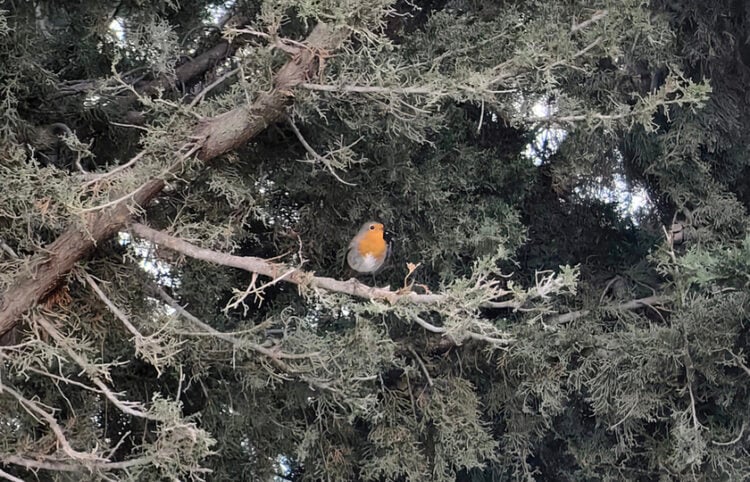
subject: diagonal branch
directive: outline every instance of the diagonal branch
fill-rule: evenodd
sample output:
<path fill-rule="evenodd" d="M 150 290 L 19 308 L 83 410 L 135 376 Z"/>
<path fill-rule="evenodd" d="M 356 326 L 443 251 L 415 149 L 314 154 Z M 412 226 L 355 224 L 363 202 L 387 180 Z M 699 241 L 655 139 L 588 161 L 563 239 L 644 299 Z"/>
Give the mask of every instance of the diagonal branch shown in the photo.
<path fill-rule="evenodd" d="M 298 354 L 286 353 L 279 350 L 271 349 L 262 346 L 236 337 L 234 334 L 222 332 L 214 328 L 210 325 L 202 321 L 183 307 L 160 287 L 156 285 L 155 290 L 160 297 L 182 317 L 208 334 L 236 346 L 249 349 L 272 359 L 308 359 L 313 357 L 320 356 L 320 352 Z"/>
<path fill-rule="evenodd" d="M 631 311 L 643 308 L 650 308 L 654 309 L 654 306 L 669 304 L 670 298 L 663 296 L 654 295 L 649 297 L 632 300 L 619 304 L 609 305 L 605 305 L 599 308 L 603 310 L 624 311 Z M 595 310 L 591 309 L 585 309 L 583 310 L 570 312 L 556 315 L 545 322 L 549 324 L 564 324 L 589 315 Z"/>
<path fill-rule="evenodd" d="M 0 393 L 5 393 L 16 399 L 16 400 L 32 417 L 38 420 L 41 419 L 48 425 L 54 434 L 60 449 L 69 457 L 73 460 L 83 463 L 101 461 L 103 460 L 93 453 L 77 451 L 70 444 L 65 434 L 63 429 L 57 422 L 54 416 L 47 411 L 40 403 L 31 400 L 25 397 L 19 392 L 7 385 L 0 385 Z"/>
<path fill-rule="evenodd" d="M 18 273 L 16 279 L 3 294 L 0 303 L 0 338 L 15 326 L 22 314 L 37 304 L 57 288 L 64 278 L 80 260 L 90 255 L 98 244 L 112 237 L 130 221 L 136 208 L 147 206 L 165 187 L 164 179 L 153 179 L 141 187 L 138 192 L 105 210 L 86 213 L 80 225 L 70 226 L 52 243 L 34 257 L 29 264 L 31 269 Z M 252 105 L 244 105 L 212 118 L 204 119 L 196 128 L 196 142 L 200 150 L 198 156 L 203 161 L 211 159 L 242 145 L 281 118 L 287 105 L 291 102 L 293 95 L 291 91 L 318 70 L 319 60 L 315 53 L 316 49 L 335 49 L 343 40 L 342 31 L 333 32 L 323 24 L 318 24 L 305 42 L 310 48 L 285 64 L 276 74 L 273 91 L 260 94 Z"/>
<path fill-rule="evenodd" d="M 33 471 L 41 469 L 64 472 L 78 472 L 89 471 L 93 469 L 109 471 L 112 470 L 123 470 L 149 464 L 153 462 L 153 457 L 147 456 L 117 462 L 97 461 L 87 462 L 85 465 L 79 461 L 73 460 L 63 460 L 58 458 L 33 454 L 33 458 L 27 458 L 17 455 L 0 456 L 0 461 L 4 464 L 11 464 L 21 466 Z"/>
<path fill-rule="evenodd" d="M 421 294 L 411 291 L 394 291 L 389 289 L 368 286 L 353 278 L 345 281 L 327 277 L 316 276 L 312 273 L 280 263 L 272 262 L 262 258 L 232 255 L 198 247 L 188 242 L 137 223 L 130 226 L 130 230 L 138 236 L 193 258 L 217 264 L 241 269 L 250 272 L 297 285 L 303 288 L 321 289 L 326 291 L 342 293 L 359 298 L 374 300 L 385 300 L 392 304 L 400 302 L 419 304 L 436 304 L 448 301 L 448 296 L 441 294 Z M 470 338 L 498 345 L 507 345 L 511 341 L 509 337 L 497 338 L 470 331 L 465 335 Z M 432 325 L 418 317 L 415 321 L 429 331 L 441 334 L 447 334 L 449 329 Z M 489 302 L 491 308 L 493 303 Z"/>
<path fill-rule="evenodd" d="M 385 288 L 372 287 L 364 284 L 353 278 L 344 282 L 333 278 L 318 276 L 300 269 L 292 268 L 285 264 L 272 262 L 262 258 L 246 256 L 238 256 L 202 248 L 183 240 L 141 224 L 135 223 L 130 226 L 130 230 L 135 234 L 143 238 L 193 258 L 225 266 L 237 268 L 274 279 L 278 279 L 285 274 L 283 281 L 303 287 L 317 288 L 332 292 L 337 292 L 364 299 L 385 300 L 394 303 L 401 301 L 406 301 L 418 304 L 435 304 L 447 299 L 446 295 L 436 294 L 419 294 L 415 292 L 402 293 Z"/>
<path fill-rule="evenodd" d="M 138 236 L 193 258 L 225 266 L 233 267 L 274 279 L 278 279 L 303 287 L 308 287 L 346 294 L 358 298 L 373 300 L 384 300 L 392 304 L 400 302 L 419 304 L 437 304 L 448 300 L 447 295 L 434 293 L 424 294 L 402 290 L 394 291 L 388 288 L 370 287 L 353 278 L 347 281 L 343 281 L 328 277 L 316 276 L 312 273 L 283 264 L 256 257 L 231 255 L 199 247 L 183 240 L 141 224 L 136 223 L 130 226 L 130 230 Z M 629 301 L 615 305 L 605 305 L 600 309 L 611 310 L 634 310 L 668 304 L 669 297 L 655 295 L 648 297 Z M 562 324 L 570 322 L 590 314 L 593 310 L 581 310 L 553 316 L 547 323 Z M 470 332 L 466 335 L 470 338 L 495 344 L 508 344 L 509 339 L 496 338 L 478 333 Z M 415 322 L 430 332 L 441 334 L 448 332 L 446 328 L 434 325 L 416 316 Z M 518 308 L 518 303 L 509 301 L 501 302 L 486 301 L 479 306 L 485 308 Z"/>
<path fill-rule="evenodd" d="M 150 80 L 132 80 L 135 90 L 150 95 L 156 93 L 160 90 L 164 90 L 189 83 L 233 55 L 239 46 L 241 42 L 232 42 L 227 39 L 221 39 L 216 44 L 175 68 L 173 76 L 165 76 Z M 58 86 L 57 92 L 51 99 L 56 99 L 66 96 L 88 93 L 98 88 L 103 81 L 99 79 L 62 82 Z M 249 20 L 242 16 L 236 16 L 231 19 L 233 24 L 243 24 Z M 132 78 L 136 71 L 130 71 L 125 77 Z"/>

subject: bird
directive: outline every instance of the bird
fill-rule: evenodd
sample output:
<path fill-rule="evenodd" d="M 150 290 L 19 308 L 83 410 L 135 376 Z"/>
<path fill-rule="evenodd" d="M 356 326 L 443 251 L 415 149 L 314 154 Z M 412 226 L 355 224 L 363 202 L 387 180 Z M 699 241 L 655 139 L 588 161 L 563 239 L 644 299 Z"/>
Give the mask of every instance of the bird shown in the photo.
<path fill-rule="evenodd" d="M 364 223 L 358 232 L 349 243 L 346 259 L 349 266 L 355 271 L 361 273 L 374 273 L 380 270 L 383 266 L 391 251 L 391 243 L 392 237 L 391 233 L 387 231 L 382 223 L 374 221 L 369 221 Z"/>

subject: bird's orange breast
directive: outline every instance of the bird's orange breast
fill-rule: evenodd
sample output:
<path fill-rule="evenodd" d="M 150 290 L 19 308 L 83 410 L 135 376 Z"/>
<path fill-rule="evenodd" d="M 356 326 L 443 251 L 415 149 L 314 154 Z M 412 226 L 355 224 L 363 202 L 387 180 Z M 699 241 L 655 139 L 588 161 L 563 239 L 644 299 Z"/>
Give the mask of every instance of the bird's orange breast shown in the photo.
<path fill-rule="evenodd" d="M 383 236 L 382 231 L 375 230 L 366 232 L 360 241 L 357 247 L 358 252 L 362 256 L 372 255 L 376 258 L 381 258 L 386 255 L 387 248 L 387 244 Z"/>

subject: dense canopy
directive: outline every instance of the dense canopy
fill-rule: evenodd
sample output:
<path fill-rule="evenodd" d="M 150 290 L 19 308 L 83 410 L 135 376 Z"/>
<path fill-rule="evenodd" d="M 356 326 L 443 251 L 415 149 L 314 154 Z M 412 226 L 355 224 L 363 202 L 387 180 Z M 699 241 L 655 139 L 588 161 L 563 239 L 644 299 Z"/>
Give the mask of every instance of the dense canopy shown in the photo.
<path fill-rule="evenodd" d="M 750 477 L 749 243 L 747 216 L 750 198 L 750 9 L 744 1 L 526 0 L 436 0 L 114 1 L 0 0 L 0 478 L 11 480 L 275 480 L 279 481 L 742 480 Z M 345 262 L 348 243 L 364 221 L 379 220 L 394 234 L 391 256 L 379 273 L 355 277 Z"/>

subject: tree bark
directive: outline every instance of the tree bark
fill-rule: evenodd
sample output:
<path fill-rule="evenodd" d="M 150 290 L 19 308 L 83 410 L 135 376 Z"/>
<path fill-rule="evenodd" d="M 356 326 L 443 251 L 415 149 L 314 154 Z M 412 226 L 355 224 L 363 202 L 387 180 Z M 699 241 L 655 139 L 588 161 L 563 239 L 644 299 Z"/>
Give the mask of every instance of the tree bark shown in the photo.
<path fill-rule="evenodd" d="M 23 314 L 41 301 L 57 287 L 78 261 L 91 254 L 97 245 L 113 236 L 132 220 L 133 206 L 147 206 L 161 191 L 165 185 L 163 179 L 154 179 L 148 183 L 133 196 L 104 211 L 94 212 L 87 215 L 83 224 L 69 227 L 52 243 L 35 256 L 30 265 L 31 269 L 19 273 L 14 283 L 3 293 L 0 305 L 0 337 L 4 336 L 16 325 Z M 280 118 L 293 96 L 291 89 L 304 82 L 319 68 L 319 51 L 337 48 L 343 39 L 340 33 L 333 32 L 323 24 L 318 24 L 305 42 L 310 48 L 302 49 L 278 71 L 274 79 L 274 89 L 269 93 L 260 95 L 252 105 L 239 107 L 218 116 L 201 121 L 196 127 L 195 135 L 201 148 L 198 155 L 200 159 L 205 161 L 216 157 L 243 144 Z"/>

